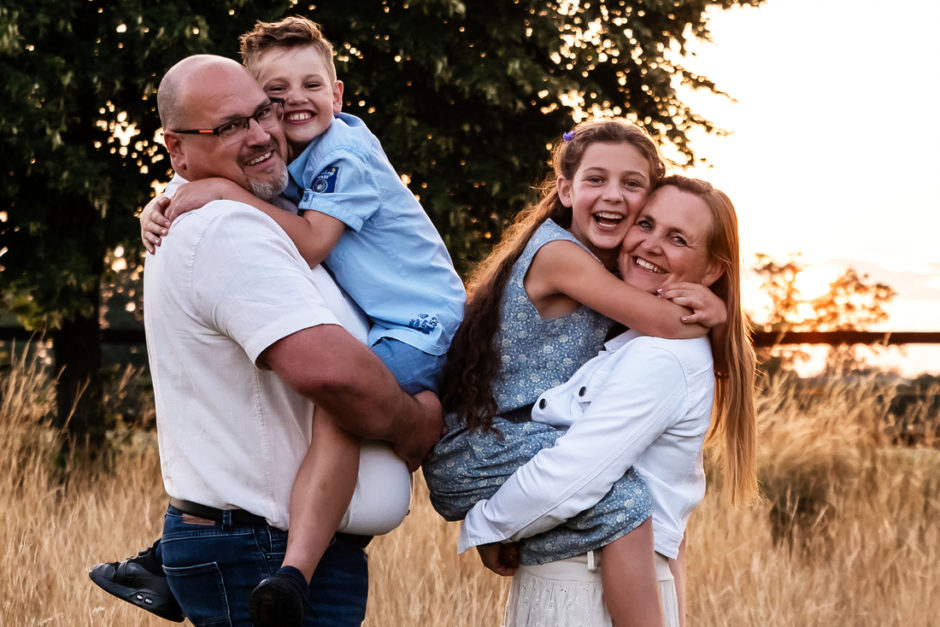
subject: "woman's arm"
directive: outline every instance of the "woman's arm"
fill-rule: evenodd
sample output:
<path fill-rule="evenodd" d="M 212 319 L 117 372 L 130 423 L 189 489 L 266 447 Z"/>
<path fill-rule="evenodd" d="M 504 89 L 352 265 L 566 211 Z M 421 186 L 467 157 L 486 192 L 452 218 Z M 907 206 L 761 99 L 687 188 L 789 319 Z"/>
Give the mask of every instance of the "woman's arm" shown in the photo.
<path fill-rule="evenodd" d="M 345 226 L 340 220 L 315 211 L 306 211 L 302 217 L 258 198 L 242 187 L 227 179 L 219 178 L 207 178 L 185 184 L 176 191 L 166 211 L 166 218 L 171 221 L 184 212 L 201 207 L 212 200 L 232 200 L 253 206 L 273 219 L 289 236 L 306 262 L 313 268 L 326 258 L 345 230 Z"/>
<path fill-rule="evenodd" d="M 693 315 L 688 309 L 626 284 L 610 272 L 591 255 L 573 242 L 555 241 L 544 245 L 535 256 L 525 280 L 526 293 L 544 318 L 558 317 L 582 304 L 645 335 L 677 339 L 700 337 L 708 333 L 708 327 L 724 322 L 725 312 L 724 302 L 709 292 L 713 299 L 701 295 L 699 302 L 703 304 L 702 310 L 695 312 L 697 324 L 685 324 L 683 319 Z"/>
<path fill-rule="evenodd" d="M 648 447 L 684 413 L 688 393 L 682 368 L 674 355 L 644 342 L 635 341 L 610 357 L 613 363 L 605 364 L 607 374 L 600 390 L 584 413 L 552 447 L 543 449 L 513 474 L 490 499 L 478 502 L 467 514 L 461 531 L 459 551 L 481 543 L 520 539 L 551 529 L 599 502 Z"/>

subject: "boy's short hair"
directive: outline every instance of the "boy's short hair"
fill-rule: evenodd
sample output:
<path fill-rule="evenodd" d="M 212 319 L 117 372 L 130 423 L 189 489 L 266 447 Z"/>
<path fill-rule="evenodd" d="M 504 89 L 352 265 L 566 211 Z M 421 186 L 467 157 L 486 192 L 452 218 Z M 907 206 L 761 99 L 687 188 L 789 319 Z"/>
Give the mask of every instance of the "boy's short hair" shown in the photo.
<path fill-rule="evenodd" d="M 300 16 L 290 16 L 276 22 L 257 22 L 252 30 L 240 36 L 240 52 L 243 63 L 252 73 L 256 75 L 256 66 L 259 59 L 265 52 L 276 48 L 287 49 L 306 46 L 312 46 L 323 58 L 331 81 L 335 83 L 337 79 L 333 56 L 333 46 L 323 35 L 322 29 L 317 23 Z"/>

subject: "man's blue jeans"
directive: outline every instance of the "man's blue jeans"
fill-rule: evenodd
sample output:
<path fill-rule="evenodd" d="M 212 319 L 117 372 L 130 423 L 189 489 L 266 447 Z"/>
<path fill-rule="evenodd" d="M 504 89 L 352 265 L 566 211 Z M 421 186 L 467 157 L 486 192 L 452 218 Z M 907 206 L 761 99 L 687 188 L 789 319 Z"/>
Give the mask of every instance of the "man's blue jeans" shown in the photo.
<path fill-rule="evenodd" d="M 249 599 L 251 591 L 262 579 L 271 575 L 280 567 L 286 548 L 287 532 L 268 526 L 236 526 L 219 523 L 208 525 L 183 523 L 183 513 L 170 506 L 165 516 L 161 550 L 166 574 L 171 589 L 187 617 L 196 625 L 250 626 Z M 316 569 L 308 596 L 310 603 L 305 612 L 305 625 L 358 626 L 364 621 L 368 588 L 367 557 L 362 548 L 339 535 L 333 539 Z"/>

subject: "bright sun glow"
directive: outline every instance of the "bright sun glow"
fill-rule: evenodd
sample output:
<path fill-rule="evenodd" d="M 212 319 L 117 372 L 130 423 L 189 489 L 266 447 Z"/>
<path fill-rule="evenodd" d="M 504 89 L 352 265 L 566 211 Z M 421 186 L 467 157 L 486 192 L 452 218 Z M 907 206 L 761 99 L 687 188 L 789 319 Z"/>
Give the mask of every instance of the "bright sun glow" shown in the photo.
<path fill-rule="evenodd" d="M 940 321 L 940 250 L 935 241 L 940 228 L 940 199 L 932 182 L 940 165 L 940 153 L 931 149 L 940 143 L 940 124 L 919 125 L 916 133 L 881 133 L 860 131 L 886 122 L 884 103 L 871 96 L 872 76 L 891 75 L 893 85 L 904 85 L 904 102 L 919 102 L 921 110 L 937 110 L 940 100 L 936 82 L 928 79 L 940 56 L 940 41 L 935 32 L 940 19 L 940 3 L 935 0 L 907 0 L 900 11 L 882 11 L 884 4 L 869 0 L 819 2 L 812 0 L 771 0 L 760 5 L 710 12 L 713 43 L 691 44 L 695 56 L 684 59 L 689 69 L 710 79 L 735 98 L 735 102 L 694 91 L 682 95 L 694 110 L 733 133 L 723 137 L 692 133 L 694 153 L 708 161 L 687 173 L 707 180 L 732 197 L 738 216 L 744 264 L 760 252 L 779 260 L 802 253 L 800 262 L 812 267 L 824 263 L 843 270 L 850 266 L 873 281 L 889 284 L 898 294 L 889 306 L 890 319 L 878 325 L 883 330 L 933 331 Z M 940 372 L 940 344 L 905 346 L 908 357 L 898 359 L 906 373 Z M 797 279 L 801 299 L 824 295 L 836 273 L 811 267 Z M 756 287 L 749 286 L 743 304 L 759 314 L 763 299 Z M 801 45 L 792 47 L 793 32 L 800 32 Z M 872 45 L 873 37 L 882 38 L 883 45 Z M 881 183 L 904 180 L 901 186 Z"/>
<path fill-rule="evenodd" d="M 839 269 L 826 265 L 812 265 L 801 270 L 796 278 L 796 285 L 799 290 L 801 296 L 805 299 L 813 299 L 817 297 L 822 296 L 828 292 L 830 288 L 830 284 L 839 276 Z"/>

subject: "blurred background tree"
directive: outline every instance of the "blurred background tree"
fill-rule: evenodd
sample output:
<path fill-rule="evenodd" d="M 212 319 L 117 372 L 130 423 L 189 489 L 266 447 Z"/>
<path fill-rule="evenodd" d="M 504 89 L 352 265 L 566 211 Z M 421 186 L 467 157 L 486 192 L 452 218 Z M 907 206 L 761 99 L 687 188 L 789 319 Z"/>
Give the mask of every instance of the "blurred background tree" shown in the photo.
<path fill-rule="evenodd" d="M 820 295 L 804 296 L 799 287 L 801 276 L 809 267 L 796 256 L 780 260 L 759 253 L 752 269 L 762 279 L 761 290 L 770 300 L 770 313 L 764 322 L 753 322 L 756 330 L 782 334 L 788 331 L 869 331 L 873 325 L 887 320 L 888 314 L 885 308 L 897 294 L 889 285 L 873 281 L 866 275 L 860 275 L 852 266 L 844 269 L 828 283 L 828 289 Z M 859 371 L 868 367 L 867 353 L 879 350 L 878 346 L 839 345 L 829 347 L 825 369 L 825 374 L 842 374 Z M 764 362 L 773 359 L 778 362 L 770 362 L 770 367 L 792 367 L 796 362 L 809 360 L 809 354 L 800 347 L 778 346 L 762 349 Z"/>
<path fill-rule="evenodd" d="M 174 62 L 191 53 L 210 52 L 236 57 L 238 36 L 256 22 L 299 13 L 321 23 L 336 47 L 338 72 L 346 84 L 346 110 L 366 120 L 441 232 L 461 272 L 466 270 L 487 251 L 506 223 L 531 199 L 532 186 L 545 171 L 549 145 L 585 115 L 622 115 L 638 121 L 685 163 L 695 158 L 687 136 L 692 128 L 721 132 L 677 98 L 676 88 L 683 84 L 721 94 L 711 81 L 683 68 L 682 57 L 691 38 L 709 39 L 707 9 L 760 4 L 761 0 L 592 1 L 534 0 L 389 2 L 368 0 L 322 3 L 179 0 L 145 3 L 126 0 L 15 0 L 0 7 L 0 64 L 4 110 L 0 120 L 0 160 L 6 181 L 0 189 L 0 299 L 22 324 L 52 337 L 57 375 L 57 421 L 64 424 L 71 414 L 70 431 L 99 445 L 107 428 L 100 407 L 102 288 L 112 282 L 114 269 L 104 260 L 119 248 L 131 272 L 140 264 L 135 214 L 151 195 L 154 182 L 169 180 L 168 162 L 161 153 L 154 95 L 160 77 Z"/>
<path fill-rule="evenodd" d="M 77 2 L 38 0 L 4 5 L 0 10 L 0 67 L 4 108 L 0 121 L 0 161 L 7 180 L 0 190 L 0 267 L 3 303 L 28 328 L 43 332 L 52 339 L 58 380 L 56 421 L 97 446 L 105 438 L 101 407 L 100 292 L 112 269 L 104 264 L 108 250 L 134 239 L 138 229 L 132 214 L 149 195 L 153 177 L 165 178 L 167 164 L 155 139 L 159 123 L 154 112 L 157 79 L 178 57 L 216 47 L 206 22 L 207 11 L 213 19 L 212 35 L 227 41 L 236 37 L 246 22 L 236 22 L 226 9 L 240 8 L 242 2 L 174 2 L 149 4 L 122 0 Z"/>

